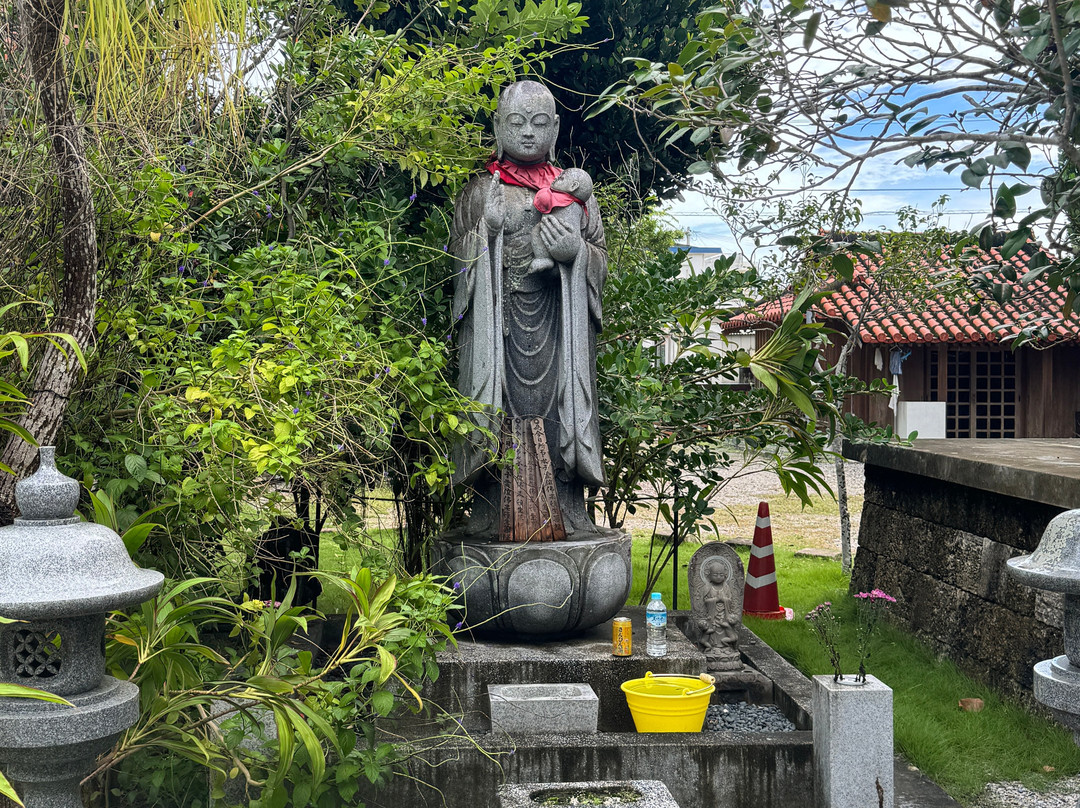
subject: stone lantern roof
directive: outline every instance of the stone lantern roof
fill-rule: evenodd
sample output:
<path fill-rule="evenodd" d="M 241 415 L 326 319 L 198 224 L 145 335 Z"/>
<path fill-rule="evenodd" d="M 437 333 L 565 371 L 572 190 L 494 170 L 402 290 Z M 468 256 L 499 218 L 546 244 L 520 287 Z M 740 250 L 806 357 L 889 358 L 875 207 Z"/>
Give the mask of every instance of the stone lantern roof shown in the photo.
<path fill-rule="evenodd" d="M 0 616 L 21 620 L 36 620 L 96 614 L 135 605 L 151 598 L 161 587 L 164 578 L 160 572 L 138 568 L 132 561 L 120 537 L 108 527 L 82 521 L 73 513 L 78 497 L 78 483 L 56 471 L 52 446 L 41 448 L 41 465 L 38 474 L 17 483 L 17 499 L 22 515 L 14 524 L 0 529 Z"/>

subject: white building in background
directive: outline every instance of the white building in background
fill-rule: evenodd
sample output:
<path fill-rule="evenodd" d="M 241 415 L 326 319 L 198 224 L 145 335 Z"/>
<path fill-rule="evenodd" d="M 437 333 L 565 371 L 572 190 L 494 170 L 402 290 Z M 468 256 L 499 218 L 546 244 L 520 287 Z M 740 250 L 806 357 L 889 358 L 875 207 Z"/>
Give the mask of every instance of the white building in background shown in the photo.
<path fill-rule="evenodd" d="M 717 260 L 727 257 L 721 248 L 709 247 L 694 247 L 676 246 L 673 250 L 688 250 L 679 277 L 689 277 L 710 268 Z M 749 330 L 723 335 L 718 324 L 709 329 L 708 335 L 715 350 L 730 350 L 740 348 L 752 353 L 755 345 L 755 337 L 753 332 Z M 661 362 L 668 363 L 673 362 L 677 354 L 677 345 L 673 339 L 667 338 L 656 349 Z M 730 378 L 717 379 L 718 383 L 727 384 L 746 383 L 750 380 L 734 375 Z M 748 263 L 743 256 L 739 254 L 734 265 L 734 269 L 744 269 Z M 731 309 L 741 308 L 743 304 L 738 301 L 732 301 Z"/>

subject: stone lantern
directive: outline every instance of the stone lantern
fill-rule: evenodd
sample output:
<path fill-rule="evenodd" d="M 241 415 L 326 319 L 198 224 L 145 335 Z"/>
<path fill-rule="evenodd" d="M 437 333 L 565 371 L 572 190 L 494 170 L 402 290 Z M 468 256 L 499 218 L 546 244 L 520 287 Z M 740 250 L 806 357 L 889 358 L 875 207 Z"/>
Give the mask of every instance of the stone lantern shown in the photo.
<path fill-rule="evenodd" d="M 0 698 L 0 770 L 13 782 L 28 808 L 82 808 L 80 781 L 92 771 L 96 761 L 138 717 L 139 693 L 137 685 L 105 675 L 105 617 L 109 611 L 135 605 L 153 597 L 162 586 L 163 574 L 134 566 L 119 535 L 105 526 L 81 521 L 74 513 L 79 496 L 79 483 L 56 470 L 54 447 L 42 447 L 38 472 L 16 485 L 16 500 L 22 516 L 0 531 L 0 616 L 21 622 L 0 625 L 0 681 L 41 689 L 66 698 L 74 707 L 28 699 Z"/>
<path fill-rule="evenodd" d="M 1051 709 L 1057 719 L 1073 732 L 1075 741 L 1080 745 L 1080 509 L 1063 512 L 1053 518 L 1046 527 L 1037 549 L 1033 554 L 1007 560 L 1009 571 L 1019 582 L 1030 587 L 1064 593 L 1064 638 L 1065 654 L 1050 660 L 1041 661 L 1034 666 L 1034 695 L 1037 700 Z"/>

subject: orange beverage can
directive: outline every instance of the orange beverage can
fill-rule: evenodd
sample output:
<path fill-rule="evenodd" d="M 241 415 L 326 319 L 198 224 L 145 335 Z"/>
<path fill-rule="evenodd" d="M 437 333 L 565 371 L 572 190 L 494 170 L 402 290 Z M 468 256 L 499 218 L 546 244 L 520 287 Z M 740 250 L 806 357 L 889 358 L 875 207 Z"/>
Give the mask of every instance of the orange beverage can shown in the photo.
<path fill-rule="evenodd" d="M 624 617 L 618 617 L 613 620 L 612 652 L 614 656 L 631 656 L 632 650 L 632 626 L 630 618 Z"/>

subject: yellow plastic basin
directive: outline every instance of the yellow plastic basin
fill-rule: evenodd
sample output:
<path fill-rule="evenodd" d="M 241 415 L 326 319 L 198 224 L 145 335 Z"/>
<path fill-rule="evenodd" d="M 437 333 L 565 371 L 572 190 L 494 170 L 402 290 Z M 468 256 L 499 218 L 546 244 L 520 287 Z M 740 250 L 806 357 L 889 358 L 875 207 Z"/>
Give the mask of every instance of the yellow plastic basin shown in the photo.
<path fill-rule="evenodd" d="M 715 690 L 715 685 L 707 684 L 698 678 L 684 677 L 654 676 L 650 670 L 645 677 L 624 682 L 620 687 L 624 692 L 638 732 L 701 732 L 711 695 Z"/>

